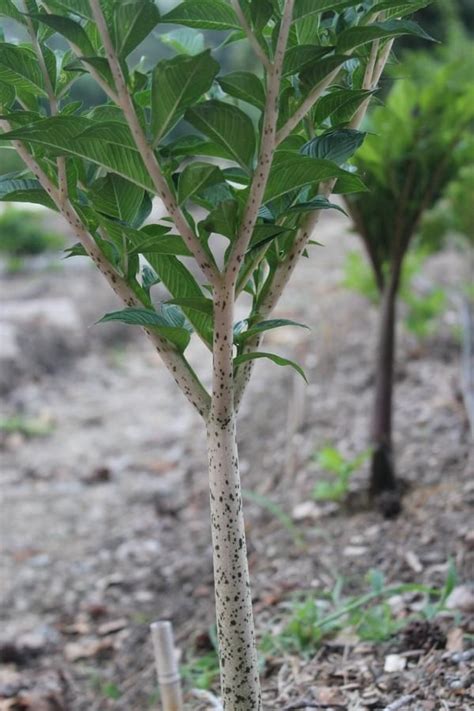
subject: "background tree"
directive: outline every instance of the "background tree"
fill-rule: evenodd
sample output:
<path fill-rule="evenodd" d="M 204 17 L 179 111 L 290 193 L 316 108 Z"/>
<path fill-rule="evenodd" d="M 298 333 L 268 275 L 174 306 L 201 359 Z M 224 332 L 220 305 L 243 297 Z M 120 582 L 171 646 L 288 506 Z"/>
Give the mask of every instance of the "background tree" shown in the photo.
<path fill-rule="evenodd" d="M 392 429 L 394 368 L 396 331 L 396 304 L 402 280 L 406 256 L 414 244 L 420 220 L 429 208 L 435 204 L 462 166 L 474 160 L 474 145 L 469 134 L 473 119 L 474 96 L 470 80 L 474 67 L 466 54 L 448 62 L 425 57 L 397 66 L 397 74 L 412 78 L 396 82 L 384 107 L 374 111 L 368 124 L 369 136 L 353 161 L 370 190 L 362 196 L 346 196 L 345 201 L 355 227 L 362 240 L 373 274 L 379 298 L 379 319 L 378 342 L 375 369 L 375 391 L 370 438 L 373 449 L 371 467 L 370 489 L 371 495 L 378 498 L 387 516 L 398 512 L 400 504 L 393 457 Z M 424 240 L 425 248 L 439 246 Z"/>
<path fill-rule="evenodd" d="M 349 0 L 251 0 L 186 0 L 168 12 L 149 0 L 67 0 L 27 1 L 21 11 L 13 1 L 2 0 L 0 11 L 21 26 L 29 42 L 0 44 L 0 92 L 2 141 L 10 141 L 26 166 L 25 171 L 4 176 L 0 182 L 1 199 L 36 202 L 60 211 L 79 241 L 70 254 L 89 256 L 126 307 L 103 318 L 141 326 L 186 397 L 204 420 L 207 432 L 217 622 L 223 702 L 227 711 L 257 711 L 261 704 L 236 441 L 236 415 L 255 358 L 267 358 L 302 372 L 299 365 L 259 349 L 263 332 L 292 322 L 268 319 L 305 248 L 322 209 L 331 208 L 328 197 L 334 187 L 340 194 L 365 189 L 361 179 L 341 166 L 364 140 L 357 128 L 378 83 L 396 35 L 425 33 L 404 16 L 427 2 L 356 2 Z M 133 65 L 128 57 L 161 23 L 181 26 L 179 38 L 172 38 L 177 55 L 150 68 Z M 264 75 L 239 70 L 223 75 L 216 57 L 238 40 L 248 41 Z M 184 354 L 193 332 L 202 340 L 212 356 L 212 395 L 207 391 Z M 105 103 L 90 109 L 71 98 L 73 84 L 87 72 L 104 92 Z M 225 32 L 218 53 L 194 33 L 194 29 Z M 234 305 L 243 291 L 251 297 L 248 318 L 234 324 Z M 163 202 L 168 216 L 144 227 L 156 196 Z M 166 302 L 156 303 L 152 287 L 160 281 L 170 294 Z M 203 281 L 196 280 L 181 258 L 191 258 Z M 50 48 L 57 34 L 67 42 L 65 51 Z"/>

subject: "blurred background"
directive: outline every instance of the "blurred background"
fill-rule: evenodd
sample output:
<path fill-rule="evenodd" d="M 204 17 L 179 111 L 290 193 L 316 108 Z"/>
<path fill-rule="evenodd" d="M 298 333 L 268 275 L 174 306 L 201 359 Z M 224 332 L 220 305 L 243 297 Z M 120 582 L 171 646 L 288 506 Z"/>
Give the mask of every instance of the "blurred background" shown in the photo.
<path fill-rule="evenodd" d="M 431 711 L 430 698 L 444 698 L 448 709 L 471 709 L 472 677 L 461 663 L 444 673 L 443 653 L 464 653 L 473 649 L 474 495 L 471 441 L 473 399 L 474 139 L 467 115 L 472 101 L 474 6 L 473 0 L 439 0 L 417 14 L 417 20 L 440 44 L 401 38 L 366 127 L 371 133 L 355 162 L 371 189 L 374 201 L 339 203 L 350 215 L 327 210 L 314 238 L 320 243 L 301 264 L 278 309 L 278 316 L 306 322 L 312 331 L 271 331 L 270 348 L 303 364 L 310 379 L 308 387 L 283 369 L 257 367 L 240 418 L 240 446 L 248 523 L 249 549 L 267 702 L 280 709 L 312 685 L 322 704 L 347 704 L 332 687 L 349 683 L 362 708 L 382 708 L 390 690 L 407 691 L 415 674 L 421 708 Z M 155 617 L 169 617 L 175 625 L 186 687 L 215 692 L 217 681 L 205 456 L 201 425 L 138 332 L 120 324 L 93 325 L 103 314 L 117 307 L 115 298 L 85 258 L 64 259 L 64 250 L 76 241 L 58 216 L 36 206 L 0 203 L 0 453 L 2 460 L 2 632 L 0 636 L 0 709 L 134 710 L 156 707 L 158 700 L 147 627 Z M 414 197 L 409 227 L 411 246 L 404 263 L 399 296 L 394 432 L 397 471 L 406 497 L 403 515 L 390 521 L 369 508 L 365 493 L 369 466 L 368 435 L 374 388 L 374 355 L 380 301 L 370 239 L 386 244 L 400 207 L 397 181 L 405 176 L 409 165 L 419 185 L 441 172 L 432 189 Z M 174 52 L 158 32 L 131 59 L 150 65 Z M 92 107 L 105 98 L 87 76 L 74 86 L 75 98 Z M 0 146 L 0 175 L 23 169 L 12 149 Z M 238 43 L 226 57 L 228 71 L 253 60 Z M 206 364 L 199 344 L 191 345 L 191 359 L 206 380 Z M 3 35 L 12 39 L 14 26 L 2 20 Z M 390 269 L 389 258 L 380 247 L 382 270 Z M 188 708 L 205 709 L 208 702 L 193 700 Z"/>

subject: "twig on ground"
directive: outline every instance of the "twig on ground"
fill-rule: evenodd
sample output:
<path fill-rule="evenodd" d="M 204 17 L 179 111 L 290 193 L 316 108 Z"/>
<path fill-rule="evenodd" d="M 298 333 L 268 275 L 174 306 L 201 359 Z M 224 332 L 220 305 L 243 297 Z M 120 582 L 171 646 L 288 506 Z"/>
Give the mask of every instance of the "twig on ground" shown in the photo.
<path fill-rule="evenodd" d="M 415 699 L 415 696 L 411 694 L 408 694 L 393 702 L 385 707 L 384 711 L 397 711 L 402 708 Z"/>
<path fill-rule="evenodd" d="M 205 690 L 199 689 L 192 689 L 191 694 L 196 698 L 210 704 L 215 711 L 223 711 L 222 703 L 218 697 L 216 697 L 211 693 Z"/>

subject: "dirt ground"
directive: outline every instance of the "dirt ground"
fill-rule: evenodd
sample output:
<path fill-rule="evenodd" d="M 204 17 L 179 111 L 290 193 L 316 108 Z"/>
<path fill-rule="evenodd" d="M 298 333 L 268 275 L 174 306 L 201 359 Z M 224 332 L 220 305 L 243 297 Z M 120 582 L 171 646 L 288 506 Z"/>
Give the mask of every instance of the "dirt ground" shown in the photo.
<path fill-rule="evenodd" d="M 125 327 L 92 326 L 115 302 L 92 268 L 72 261 L 59 268 L 1 277 L 1 293 L 7 313 L 22 313 L 19 354 L 4 384 L 3 418 L 19 417 L 41 423 L 43 437 L 12 432 L 2 435 L 2 602 L 0 646 L 0 710 L 135 711 L 158 707 L 148 624 L 157 617 L 173 620 L 177 644 L 184 661 L 207 650 L 213 617 L 212 569 L 203 428 L 143 338 Z M 343 576 L 347 595 L 367 592 L 366 573 L 373 568 L 384 573 L 387 584 L 416 583 L 442 588 L 451 566 L 457 568 L 457 597 L 436 621 L 378 644 L 359 641 L 349 629 L 326 641 L 310 656 L 282 650 L 267 657 L 263 673 L 265 708 L 381 709 L 399 701 L 408 710 L 473 709 L 474 699 L 472 589 L 474 574 L 474 485 L 467 419 L 461 396 L 456 306 L 451 302 L 435 333 L 421 344 L 402 330 L 398 351 L 395 427 L 398 471 L 408 484 L 402 516 L 387 521 L 364 506 L 365 469 L 355 474 L 346 505 L 315 503 L 311 493 L 321 474 L 311 459 L 316 451 L 330 442 L 352 457 L 365 449 L 372 392 L 372 358 L 377 314 L 363 298 L 341 287 L 345 252 L 358 246 L 342 217 L 326 215 L 317 238 L 326 246 L 313 248 L 311 258 L 302 262 L 278 310 L 279 316 L 306 322 L 312 331 L 283 329 L 268 336 L 268 348 L 299 360 L 305 367 L 311 384 L 304 388 L 289 370 L 259 363 L 240 414 L 240 451 L 244 487 L 280 506 L 291 518 L 303 541 L 251 497 L 246 504 L 249 552 L 258 634 L 278 636 L 295 595 L 323 596 Z M 453 289 L 467 271 L 461 256 L 449 252 L 432 259 L 423 276 Z M 414 611 L 419 600 L 414 593 L 389 601 L 402 617 Z M 199 345 L 193 345 L 192 357 L 198 371 L 205 374 L 209 363 Z M 60 321 L 51 332 L 51 312 L 58 297 L 66 299 Z M 186 708 L 195 711 L 212 706 L 187 692 Z M 34 300 L 42 306 L 37 315 L 28 308 Z"/>

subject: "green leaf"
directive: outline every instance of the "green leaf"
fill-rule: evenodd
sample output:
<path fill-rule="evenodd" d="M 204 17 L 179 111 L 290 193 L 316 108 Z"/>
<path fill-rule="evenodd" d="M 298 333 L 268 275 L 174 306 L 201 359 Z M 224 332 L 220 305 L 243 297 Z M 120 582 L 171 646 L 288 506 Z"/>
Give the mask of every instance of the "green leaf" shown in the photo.
<path fill-rule="evenodd" d="M 248 254 L 254 250 L 263 246 L 264 244 L 281 235 L 290 233 L 294 230 L 279 225 L 266 223 L 262 224 L 257 224 L 254 229 L 249 245 Z M 269 216 L 273 219 L 273 214 Z"/>
<path fill-rule="evenodd" d="M 104 178 L 100 178 L 90 187 L 89 196 L 96 210 L 110 216 L 129 223 L 133 221 L 143 201 L 144 193 L 143 189 L 133 184 L 129 181 L 118 175 L 109 172 Z"/>
<path fill-rule="evenodd" d="M 351 129 L 334 129 L 312 139 L 305 144 L 299 151 L 303 154 L 314 158 L 331 160 L 340 165 L 347 161 L 363 143 L 366 133 Z"/>
<path fill-rule="evenodd" d="M 224 92 L 240 100 L 242 100 L 255 106 L 259 109 L 263 111 L 265 107 L 265 91 L 261 80 L 255 74 L 248 72 L 238 71 L 216 78 Z"/>
<path fill-rule="evenodd" d="M 216 100 L 209 100 L 186 111 L 185 119 L 222 148 L 229 159 L 233 160 L 247 168 L 251 165 L 254 157 L 256 141 L 254 128 L 251 120 L 248 115 L 235 106 Z"/>
<path fill-rule="evenodd" d="M 410 20 L 401 20 L 391 19 L 382 22 L 378 22 L 368 25 L 351 27 L 341 32 L 338 37 L 337 44 L 338 50 L 344 52 L 369 42 L 379 39 L 387 39 L 403 35 L 412 35 L 426 40 L 435 41 L 418 24 Z"/>
<path fill-rule="evenodd" d="M 160 314 L 151 309 L 141 308 L 128 308 L 123 310 L 109 313 L 104 315 L 98 323 L 105 323 L 113 321 L 119 321 L 131 325 L 137 325 L 154 329 L 177 347 L 180 352 L 184 351 L 188 344 L 190 339 L 190 332 L 185 328 L 176 326 L 171 318 L 165 314 Z"/>
<path fill-rule="evenodd" d="M 64 10 L 88 20 L 92 20 L 93 16 L 91 10 L 89 0 L 48 0 L 48 5 L 59 10 Z M 108 13 L 106 12 L 108 3 L 101 3 L 103 11 L 107 15 Z"/>
<path fill-rule="evenodd" d="M 191 56 L 197 55 L 203 52 L 205 48 L 204 41 L 204 37 L 202 33 L 198 32 L 191 28 L 184 27 L 159 36 L 160 41 L 167 46 L 171 47 L 178 54 L 183 54 Z"/>
<path fill-rule="evenodd" d="M 309 328 L 305 325 L 288 319 L 273 319 L 260 322 L 256 324 L 247 330 L 241 332 L 236 336 L 234 337 L 234 341 L 239 344 L 243 343 L 247 340 L 255 335 L 265 332 L 265 331 L 286 326 L 296 326 L 304 328 Z"/>
<path fill-rule="evenodd" d="M 271 353 L 259 352 L 253 352 L 239 355 L 234 358 L 233 362 L 235 368 L 245 362 L 256 359 L 263 358 L 269 359 L 276 364 L 280 366 L 290 366 L 300 374 L 307 383 L 307 379 L 304 370 L 298 364 L 293 361 Z"/>
<path fill-rule="evenodd" d="M 0 201 L 15 202 L 24 202 L 38 204 L 45 206 L 49 208 L 55 209 L 55 204 L 43 189 L 38 181 L 34 179 L 20 178 L 9 178 L 8 175 L 0 178 Z"/>
<path fill-rule="evenodd" d="M 322 58 L 322 59 L 303 71 L 300 76 L 302 84 L 309 90 L 321 83 L 324 79 L 336 69 L 344 64 L 349 58 L 342 54 L 337 54 Z"/>
<path fill-rule="evenodd" d="M 37 95 L 46 96 L 43 77 L 35 55 L 28 49 L 3 42 L 0 46 L 0 81 L 14 87 L 17 93 L 22 91 L 31 92 Z"/>
<path fill-rule="evenodd" d="M 0 105 L 5 108 L 9 108 L 15 100 L 15 90 L 12 84 L 1 81 L 0 84 Z"/>
<path fill-rule="evenodd" d="M 168 133 L 182 116 L 186 108 L 196 102 L 210 87 L 219 69 L 219 65 L 211 56 L 209 49 L 194 57 L 179 56 L 170 60 L 163 60 L 154 68 L 152 82 L 152 129 L 156 142 Z"/>
<path fill-rule="evenodd" d="M 84 28 L 77 22 L 67 17 L 60 15 L 43 13 L 32 15 L 32 18 L 38 21 L 49 27 L 75 45 L 79 48 L 84 55 L 95 55 L 95 50 Z"/>
<path fill-rule="evenodd" d="M 112 29 L 112 39 L 116 50 L 120 58 L 126 58 L 151 32 L 160 20 L 160 14 L 158 9 L 153 0 L 122 0 L 114 5 Z"/>
<path fill-rule="evenodd" d="M 316 45 L 301 45 L 289 48 L 285 55 L 283 67 L 283 76 L 294 74 L 302 71 L 321 59 L 325 55 L 332 51 L 333 47 L 323 47 Z"/>
<path fill-rule="evenodd" d="M 174 299 L 189 298 L 203 298 L 203 292 L 194 278 L 181 261 L 175 257 L 162 254 L 148 253 L 146 257 L 161 279 L 164 285 Z M 194 309 L 183 308 L 184 312 L 195 329 L 207 344 L 212 343 L 212 320 L 208 315 L 198 312 Z"/>
<path fill-rule="evenodd" d="M 338 11 L 346 7 L 358 5 L 360 3 L 355 0 L 295 0 L 295 6 L 293 16 L 293 22 L 312 15 L 333 10 L 337 10 Z"/>
<path fill-rule="evenodd" d="M 187 166 L 179 175 L 178 190 L 178 204 L 182 204 L 195 196 L 199 196 L 205 188 L 221 183 L 226 182 L 222 172 L 217 166 L 206 163 L 195 162 Z"/>
<path fill-rule="evenodd" d="M 0 140 L 17 139 L 48 147 L 53 155 L 73 155 L 90 161 L 124 177 L 148 190 L 155 190 L 150 177 L 135 146 L 129 145 L 133 140 L 126 125 L 116 122 L 97 124 L 92 120 L 75 116 L 58 116 L 37 121 L 31 125 L 19 128 L 4 134 L 0 134 Z"/>
<path fill-rule="evenodd" d="M 191 252 L 179 235 L 168 234 L 170 228 L 159 225 L 153 224 L 144 227 L 140 230 L 131 230 L 125 227 L 125 233 L 133 245 L 133 249 L 128 253 L 131 255 L 138 254 L 142 254 L 147 257 L 150 254 L 161 254 L 183 256 L 191 256 Z"/>
<path fill-rule="evenodd" d="M 350 120 L 364 100 L 370 97 L 374 92 L 366 90 L 357 90 L 341 89 L 329 93 L 319 99 L 316 105 L 314 113 L 314 119 L 316 124 L 320 124 L 326 119 L 331 117 L 333 124 L 343 123 Z"/>
<path fill-rule="evenodd" d="M 221 30 L 235 29 L 240 30 L 241 26 L 232 8 L 226 3 L 219 0 L 186 0 L 162 17 L 162 22 L 172 23 L 200 29 Z"/>
<path fill-rule="evenodd" d="M 24 17 L 18 10 L 14 4 L 11 0 L 0 0 L 0 16 L 8 17 L 14 20 L 23 25 L 27 23 Z"/>
<path fill-rule="evenodd" d="M 336 204 L 329 201 L 326 197 L 319 195 L 312 199 L 313 200 L 298 203 L 287 209 L 287 213 L 299 213 L 310 212 L 316 210 L 335 209 L 345 215 L 348 215 L 343 208 Z"/>
<path fill-rule="evenodd" d="M 235 200 L 226 200 L 217 205 L 200 224 L 206 231 L 209 234 L 213 233 L 220 234 L 228 238 L 232 241 L 235 237 L 239 226 L 239 203 Z"/>
<path fill-rule="evenodd" d="M 278 151 L 275 156 L 272 168 L 265 193 L 264 202 L 268 202 L 282 195 L 307 185 L 316 185 L 329 179 L 349 175 L 357 180 L 362 190 L 364 184 L 356 176 L 352 176 L 338 166 L 334 162 L 322 159 L 316 159 L 301 155 L 296 155 L 292 152 Z"/>
<path fill-rule="evenodd" d="M 375 13 L 383 12 L 385 19 L 389 19 L 393 17 L 400 18 L 407 15 L 412 14 L 432 3 L 434 0 L 399 0 L 397 3 L 392 0 L 384 0 L 380 2 L 376 2 L 374 6 L 370 10 L 370 14 Z"/>
<path fill-rule="evenodd" d="M 184 308 L 193 310 L 212 316 L 213 312 L 213 304 L 212 300 L 205 297 L 196 297 L 192 298 L 184 298 L 172 299 L 166 303 L 171 304 L 177 305 Z"/>
<path fill-rule="evenodd" d="M 333 193 L 338 194 L 344 194 L 362 192 L 367 192 L 368 188 L 358 176 L 351 172 L 346 171 L 343 175 L 338 177 L 337 181 L 333 190 Z"/>

